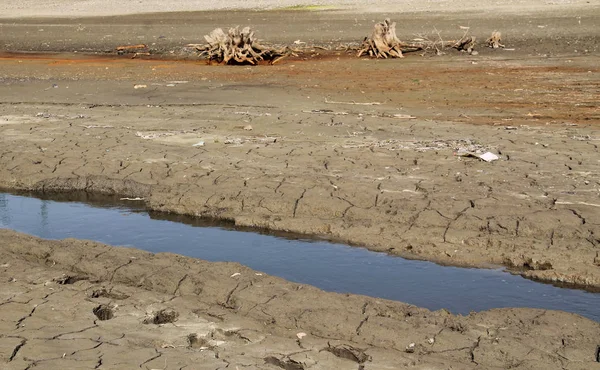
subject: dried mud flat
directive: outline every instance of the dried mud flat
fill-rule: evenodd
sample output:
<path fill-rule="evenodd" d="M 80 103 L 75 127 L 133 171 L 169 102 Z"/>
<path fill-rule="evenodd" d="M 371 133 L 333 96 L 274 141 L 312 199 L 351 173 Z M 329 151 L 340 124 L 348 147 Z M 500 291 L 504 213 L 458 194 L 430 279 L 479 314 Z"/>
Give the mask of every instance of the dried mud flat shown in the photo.
<path fill-rule="evenodd" d="M 464 266 L 506 265 L 536 279 L 600 288 L 599 88 L 597 38 L 588 28 L 569 25 L 577 13 L 557 20 L 560 27 L 543 36 L 549 14 L 502 18 L 516 36 L 534 30 L 535 36 L 514 37 L 516 52 L 483 50 L 478 57 L 457 54 L 434 58 L 411 55 L 403 60 L 360 60 L 341 52 L 307 48 L 305 54 L 270 67 L 213 67 L 195 61 L 145 60 L 66 54 L 5 54 L 0 61 L 0 187 L 13 190 L 102 192 L 144 198 L 150 209 L 231 220 L 239 225 L 314 234 L 402 256 Z M 235 264 L 212 264 L 171 255 L 156 255 L 80 241 L 49 242 L 2 230 L 1 273 L 6 282 L 1 303 L 2 353 L 7 368 L 271 368 L 297 369 L 460 368 L 597 368 L 599 324 L 570 314 L 529 309 L 495 310 L 459 317 L 364 297 L 332 294 L 265 276 Z M 97 51 L 135 38 L 139 31 L 158 35 L 169 26 L 154 26 L 157 15 L 137 16 L 131 29 L 125 17 L 108 26 L 96 25 L 93 20 L 17 20 L 5 26 L 5 50 L 69 51 L 66 46 L 90 42 Z M 283 32 L 278 40 L 317 39 L 314 16 L 292 16 L 293 20 L 308 18 L 304 33 Z M 147 315 L 170 308 L 179 314 L 176 323 L 142 324 Z M 218 26 L 219 13 L 176 15 L 171 21 L 204 19 L 203 27 Z M 463 151 L 495 152 L 501 159 L 490 163 L 456 154 Z M 422 14 L 424 19 L 456 27 L 461 21 Z M 69 285 L 54 280 L 62 275 L 86 277 Z M 287 20 L 269 12 L 252 14 L 256 18 Z M 584 24 L 599 12 L 593 7 L 580 16 Z M 115 39 L 104 38 L 107 27 L 122 30 Z M 118 295 L 91 298 L 103 288 Z M 339 15 L 339 22 L 356 23 L 351 15 Z M 473 25 L 486 24 L 475 15 L 467 15 Z M 172 44 L 164 44 L 160 52 L 167 59 Z M 79 34 L 67 32 L 78 22 L 83 25 Z M 102 322 L 93 311 L 98 314 L 115 316 Z M 166 38 L 177 44 L 177 30 Z"/>

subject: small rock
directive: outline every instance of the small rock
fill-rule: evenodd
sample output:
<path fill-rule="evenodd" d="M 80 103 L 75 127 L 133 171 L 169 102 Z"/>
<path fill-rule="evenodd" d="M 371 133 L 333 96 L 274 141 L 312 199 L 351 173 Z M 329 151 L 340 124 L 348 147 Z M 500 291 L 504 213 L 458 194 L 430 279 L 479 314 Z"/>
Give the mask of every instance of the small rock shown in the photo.
<path fill-rule="evenodd" d="M 249 131 L 253 130 L 253 127 L 251 125 L 247 125 L 243 127 L 243 129 Z"/>
<path fill-rule="evenodd" d="M 429 344 L 433 345 L 435 342 L 435 338 L 429 338 L 428 341 Z"/>
<path fill-rule="evenodd" d="M 297 338 L 300 339 L 305 338 L 303 337 L 307 336 L 307 334 L 303 332 L 300 332 L 296 334 Z"/>
<path fill-rule="evenodd" d="M 414 353 L 416 344 L 415 343 L 411 343 L 406 347 L 405 352 L 408 353 Z"/>

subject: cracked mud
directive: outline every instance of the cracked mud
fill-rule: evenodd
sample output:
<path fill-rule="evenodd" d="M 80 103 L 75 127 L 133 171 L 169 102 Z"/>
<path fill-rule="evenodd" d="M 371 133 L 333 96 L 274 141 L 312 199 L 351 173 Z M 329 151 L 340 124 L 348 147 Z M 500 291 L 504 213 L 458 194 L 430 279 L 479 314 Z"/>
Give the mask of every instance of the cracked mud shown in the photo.
<path fill-rule="evenodd" d="M 5 281 L 0 298 L 0 366 L 4 369 L 85 369 L 141 368 L 146 369 L 346 369 L 421 368 L 500 369 L 511 368 L 544 369 L 552 368 L 591 369 L 598 366 L 596 362 L 600 324 L 573 314 L 531 309 L 499 309 L 456 317 L 443 310 L 433 312 L 401 303 L 358 296 L 329 293 L 262 274 L 234 263 L 211 263 L 170 254 L 157 254 L 77 240 L 48 241 L 1 229 L 3 247 L 0 251 L 0 279 Z M 66 285 L 57 283 L 57 278 L 72 274 L 83 274 L 91 278 Z M 111 320 L 103 320 L 99 312 L 112 312 Z M 152 274 L 155 268 L 163 269 L 163 274 Z"/>

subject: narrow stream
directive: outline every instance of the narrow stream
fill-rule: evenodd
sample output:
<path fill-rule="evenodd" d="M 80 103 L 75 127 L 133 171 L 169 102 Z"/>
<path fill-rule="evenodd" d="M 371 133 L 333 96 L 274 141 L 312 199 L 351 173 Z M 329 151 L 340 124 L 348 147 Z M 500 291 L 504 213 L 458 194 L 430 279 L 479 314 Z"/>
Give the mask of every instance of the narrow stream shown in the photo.
<path fill-rule="evenodd" d="M 45 200 L 31 197 L 0 193 L 0 228 L 7 228 L 48 239 L 76 238 L 93 240 L 112 245 L 130 246 L 153 252 L 170 252 L 211 261 L 235 261 L 257 270 L 295 282 L 309 284 L 328 291 L 359 294 L 401 301 L 434 310 L 444 308 L 460 314 L 500 307 L 528 307 L 561 310 L 576 313 L 600 322 L 600 294 L 574 289 L 562 288 L 525 279 L 505 272 L 500 269 L 478 269 L 441 266 L 430 262 L 408 260 L 359 248 L 322 241 L 276 236 L 238 230 L 197 219 L 149 213 L 133 202 L 123 203 L 87 200 L 86 202 Z"/>

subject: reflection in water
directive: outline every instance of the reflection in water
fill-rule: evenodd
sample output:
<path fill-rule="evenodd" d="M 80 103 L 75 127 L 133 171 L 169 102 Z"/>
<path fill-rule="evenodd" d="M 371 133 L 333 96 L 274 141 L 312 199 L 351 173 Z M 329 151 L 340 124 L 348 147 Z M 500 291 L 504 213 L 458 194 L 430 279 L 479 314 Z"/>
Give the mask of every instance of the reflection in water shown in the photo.
<path fill-rule="evenodd" d="M 524 279 L 499 270 L 471 269 L 443 266 L 423 261 L 412 261 L 345 245 L 316 240 L 298 240 L 289 235 L 285 238 L 234 229 L 232 225 L 225 226 L 177 217 L 165 217 L 152 213 L 153 217 L 137 208 L 126 207 L 121 203 L 111 208 L 101 208 L 102 203 L 96 198 L 92 203 L 62 202 L 4 194 L 0 194 L 0 211 L 4 226 L 19 231 L 50 239 L 74 238 L 94 240 L 107 244 L 132 246 L 152 252 L 170 252 L 211 261 L 232 261 L 291 281 L 313 285 L 325 290 L 346 293 L 360 294 L 400 301 L 435 310 L 445 308 L 455 313 L 466 314 L 470 312 L 503 307 L 529 307 L 570 311 L 600 322 L 600 295 L 579 290 L 561 288 Z"/>
<path fill-rule="evenodd" d="M 8 201 L 7 194 L 3 193 L 0 193 L 0 226 L 6 226 L 10 225 L 11 222 L 10 213 L 8 209 Z"/>
<path fill-rule="evenodd" d="M 47 233 L 48 233 L 48 224 L 49 226 L 48 217 L 48 202 L 47 200 L 43 200 L 41 201 L 40 210 L 41 222 L 42 232 Z"/>

